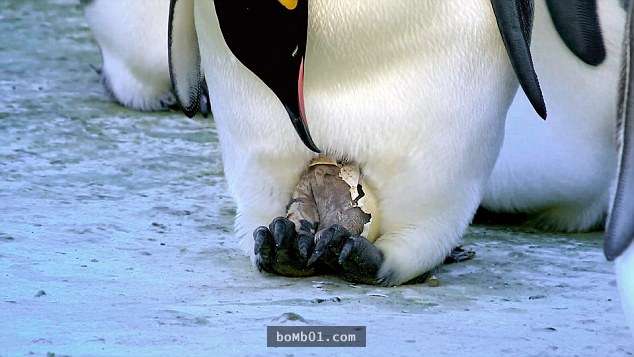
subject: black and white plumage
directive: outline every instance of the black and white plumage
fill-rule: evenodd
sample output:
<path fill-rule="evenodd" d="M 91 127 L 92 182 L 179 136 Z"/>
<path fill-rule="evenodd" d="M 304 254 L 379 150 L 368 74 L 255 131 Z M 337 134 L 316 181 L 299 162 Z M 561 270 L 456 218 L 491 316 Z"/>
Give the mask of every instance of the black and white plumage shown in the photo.
<path fill-rule="evenodd" d="M 631 243 L 634 226 L 633 191 L 632 155 L 628 154 L 627 142 L 632 140 L 628 130 L 631 125 L 629 110 L 631 104 L 629 96 L 630 33 L 624 33 L 626 19 L 625 2 L 618 0 L 595 0 L 573 1 L 541 0 L 536 2 L 536 12 L 532 48 L 535 65 L 549 110 L 549 119 L 545 122 L 536 121 L 530 103 L 520 90 L 508 114 L 505 142 L 493 173 L 482 205 L 493 211 L 531 213 L 538 224 L 555 230 L 576 231 L 601 228 L 609 206 L 613 206 L 605 243 L 606 257 L 616 260 L 617 279 L 625 309 L 630 321 L 634 323 L 634 250 Z M 611 190 L 618 165 L 619 169 L 618 188 L 611 201 Z M 619 99 L 619 74 L 623 77 Z M 619 101 L 621 108 L 617 119 L 617 108 Z M 617 122 L 621 123 L 615 136 Z"/>
<path fill-rule="evenodd" d="M 532 223 L 544 228 L 560 231 L 584 231 L 602 228 L 606 216 L 612 182 L 616 169 L 616 145 L 614 131 L 616 112 L 617 86 L 621 61 L 622 38 L 626 14 L 619 0 L 583 0 L 576 1 L 538 0 L 536 6 L 532 46 L 533 58 L 549 111 L 549 119 L 545 122 L 538 121 L 524 93 L 518 91 L 507 118 L 504 144 L 489 183 L 482 205 L 491 211 L 529 214 Z"/>
<path fill-rule="evenodd" d="M 189 63 L 193 66 L 172 66 L 172 76 L 182 101 L 196 100 L 188 86 L 179 88 L 179 83 L 195 83 L 204 72 L 212 99 L 228 184 L 237 204 L 236 230 L 245 251 L 256 261 L 259 255 L 254 251 L 253 230 L 282 214 L 302 170 L 314 155 L 307 147 L 319 150 L 333 158 L 353 161 L 361 167 L 366 189 L 372 190 L 379 202 L 381 236 L 373 243 L 381 251 L 381 261 L 375 272 L 377 281 L 387 284 L 401 284 L 437 266 L 458 242 L 477 206 L 501 144 L 506 111 L 520 81 L 538 112 L 545 116 L 545 108 L 530 58 L 529 43 L 533 1 L 483 0 L 399 0 L 382 2 L 306 0 L 284 0 L 234 1 L 174 0 L 173 24 L 180 23 L 189 35 L 195 32 L 198 50 L 185 51 L 173 49 L 196 47 L 194 41 L 184 45 L 178 42 L 194 36 L 172 37 L 172 63 Z M 268 11 L 257 6 L 269 6 L 288 15 L 303 16 L 301 3 L 307 3 L 307 32 L 275 32 L 268 29 L 280 25 L 267 22 L 267 16 L 253 16 L 244 25 L 231 27 L 231 11 L 243 11 L 242 5 L 250 4 L 247 10 Z M 252 46 L 260 44 L 258 51 L 241 51 L 239 46 Z M 271 70 L 272 76 L 261 71 L 258 62 Z M 298 40 L 296 49 L 284 45 Z M 302 38 L 307 52 L 302 53 Z"/>
<path fill-rule="evenodd" d="M 623 65 L 621 75 L 621 84 L 619 90 L 619 106 L 617 126 L 618 156 L 618 171 L 616 183 L 612 199 L 604 246 L 606 257 L 610 260 L 615 260 L 615 265 L 618 284 L 624 309 L 630 323 L 630 327 L 634 334 L 634 83 L 633 79 L 634 63 L 632 56 L 634 52 L 632 37 L 634 33 L 634 4 L 628 4 L 628 18 L 624 38 Z"/>
<path fill-rule="evenodd" d="M 124 106 L 139 110 L 150 111 L 177 108 L 177 101 L 171 86 L 168 63 L 168 27 L 169 0 L 92 0 L 82 2 L 86 19 L 100 48 L 102 60 L 100 72 L 104 86 L 114 99 Z M 202 101 L 200 108 L 203 114 L 210 113 L 210 103 L 203 87 L 200 92 L 198 101 Z"/>

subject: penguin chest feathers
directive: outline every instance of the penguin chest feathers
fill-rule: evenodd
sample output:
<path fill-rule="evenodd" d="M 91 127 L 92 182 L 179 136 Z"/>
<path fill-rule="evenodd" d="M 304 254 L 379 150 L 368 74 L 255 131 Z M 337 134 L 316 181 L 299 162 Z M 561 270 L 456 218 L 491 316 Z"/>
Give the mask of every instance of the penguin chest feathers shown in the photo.
<path fill-rule="evenodd" d="M 308 126 L 322 150 L 336 152 L 363 160 L 358 154 L 363 152 L 370 156 L 392 151 L 399 155 L 404 146 L 438 143 L 465 147 L 458 137 L 468 136 L 501 137 L 503 119 L 517 84 L 498 29 L 490 0 L 444 0 L 342 1 L 310 0 L 309 20 L 304 79 L 304 97 Z M 272 92 L 234 58 L 219 34 L 217 19 L 206 16 L 213 6 L 205 2 L 197 2 L 196 21 L 203 64 L 213 102 L 218 103 L 214 112 L 222 137 L 230 134 L 232 142 L 247 138 L 261 143 L 260 147 L 273 148 L 273 142 L 304 151 L 300 141 L 293 136 L 287 114 Z M 457 136 L 455 140 L 446 140 L 447 133 Z M 260 133 L 266 127 L 266 135 Z"/>
<path fill-rule="evenodd" d="M 425 132 L 436 130 L 435 122 L 450 126 L 462 125 L 476 115 L 487 115 L 480 109 L 486 104 L 495 111 L 511 102 L 514 75 L 508 61 L 489 0 L 466 1 L 442 0 L 385 1 L 378 4 L 364 1 L 335 2 L 323 0 L 311 0 L 305 71 L 305 96 L 307 115 L 312 132 L 324 143 L 333 147 L 345 147 L 350 137 L 365 137 L 368 148 L 380 141 L 384 145 L 388 144 L 385 133 L 391 133 L 396 148 L 400 148 L 409 140 L 425 140 Z M 344 126 L 340 139 L 332 134 Z"/>

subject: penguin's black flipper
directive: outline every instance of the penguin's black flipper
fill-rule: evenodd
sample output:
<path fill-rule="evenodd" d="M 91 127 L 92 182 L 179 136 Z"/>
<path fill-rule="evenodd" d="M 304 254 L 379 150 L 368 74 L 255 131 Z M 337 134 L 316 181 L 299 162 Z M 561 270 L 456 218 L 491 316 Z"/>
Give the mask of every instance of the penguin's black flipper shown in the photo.
<path fill-rule="evenodd" d="M 211 101 L 209 95 L 208 87 L 206 81 L 206 80 L 203 76 L 203 79 L 201 83 L 201 91 L 199 97 L 199 110 L 202 115 L 206 118 L 212 113 L 211 106 Z"/>
<path fill-rule="evenodd" d="M 200 108 L 200 99 L 203 94 L 203 86 L 204 78 L 201 72 L 200 55 L 194 20 L 194 0 L 170 0 L 168 35 L 168 47 L 170 76 L 174 92 L 183 111 L 190 118 L 197 114 Z"/>
<path fill-rule="evenodd" d="M 319 152 L 309 132 L 303 107 L 303 66 L 306 47 L 308 24 L 308 0 L 214 0 L 215 8 L 222 33 L 228 46 L 238 60 L 262 80 L 275 94 L 284 106 L 296 131 L 305 145 L 314 152 Z"/>
<path fill-rule="evenodd" d="M 619 161 L 616 192 L 612 204 L 604 242 L 604 251 L 608 260 L 612 260 L 618 257 L 634 243 L 634 82 L 632 77 L 634 69 L 634 43 L 631 36 L 634 32 L 634 1 L 629 5 L 627 26 L 625 33 L 623 63 L 619 93 L 619 115 L 618 119 Z"/>
<path fill-rule="evenodd" d="M 546 108 L 537 76 L 534 69 L 530 48 L 530 45 L 534 8 L 533 0 L 491 0 L 492 5 L 500 32 L 512 65 L 517 76 L 520 84 L 535 110 L 542 118 L 546 118 Z"/>
<path fill-rule="evenodd" d="M 584 62 L 590 65 L 596 66 L 600 64 L 605 60 L 606 52 L 602 35 L 601 28 L 597 11 L 597 0 L 546 0 L 547 6 L 556 29 L 567 47 L 579 58 Z"/>

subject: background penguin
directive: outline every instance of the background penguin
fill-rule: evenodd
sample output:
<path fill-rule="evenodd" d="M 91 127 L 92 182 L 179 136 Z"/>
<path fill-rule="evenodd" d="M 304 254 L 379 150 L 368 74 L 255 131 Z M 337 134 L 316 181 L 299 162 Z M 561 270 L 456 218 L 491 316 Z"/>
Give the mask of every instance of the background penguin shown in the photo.
<path fill-rule="evenodd" d="M 100 72 L 104 86 L 116 101 L 127 107 L 144 111 L 163 110 L 177 106 L 177 101 L 172 92 L 169 74 L 167 44 L 167 28 L 169 8 L 169 0 L 81 0 L 85 7 L 85 17 L 100 48 L 103 62 Z M 211 110 L 205 95 L 201 100 L 202 113 L 207 113 Z"/>
<path fill-rule="evenodd" d="M 604 246 L 606 257 L 610 260 L 615 260 L 615 265 L 618 285 L 621 295 L 621 299 L 633 336 L 634 334 L 634 82 L 632 76 L 634 69 L 634 51 L 632 37 L 634 33 L 634 3 L 629 3 L 628 8 L 628 19 L 625 34 L 623 57 L 623 70 L 621 74 L 621 84 L 619 88 L 619 108 L 617 124 L 617 142 L 619 150 L 618 161 L 618 175 L 614 187 Z"/>
<path fill-rule="evenodd" d="M 289 248 L 298 233 L 286 218 L 273 220 L 260 251 L 254 251 L 253 229 L 286 213 L 285 208 L 301 173 L 314 155 L 301 143 L 334 159 L 355 162 L 361 168 L 366 186 L 375 191 L 381 211 L 381 235 L 373 245 L 358 237 L 348 237 L 334 228 L 330 234 L 333 242 L 354 242 L 343 263 L 358 263 L 355 268 L 386 285 L 401 284 L 437 266 L 458 242 L 476 209 L 502 142 L 505 115 L 517 88 L 514 70 L 541 115 L 546 113 L 531 62 L 528 43 L 532 16 L 532 1 L 484 0 L 401 0 L 376 2 L 266 0 L 224 1 L 172 0 L 170 19 L 170 57 L 172 78 L 183 108 L 194 108 L 204 72 L 214 106 L 214 115 L 220 139 L 227 182 L 237 204 L 236 231 L 255 264 L 265 254 L 275 256 L 279 247 Z M 283 255 L 298 253 L 285 248 Z M 299 138 L 288 123 L 289 116 Z"/>
<path fill-rule="evenodd" d="M 504 144 L 489 183 L 482 205 L 493 212 L 528 213 L 531 217 L 531 222 L 544 228 L 565 231 L 582 231 L 602 227 L 608 206 L 609 190 L 616 168 L 614 129 L 616 114 L 616 99 L 625 15 L 622 0 L 582 1 L 538 0 L 536 4 L 532 48 L 535 65 L 549 110 L 549 118 L 545 122 L 537 120 L 523 92 L 519 90 L 508 114 Z"/>

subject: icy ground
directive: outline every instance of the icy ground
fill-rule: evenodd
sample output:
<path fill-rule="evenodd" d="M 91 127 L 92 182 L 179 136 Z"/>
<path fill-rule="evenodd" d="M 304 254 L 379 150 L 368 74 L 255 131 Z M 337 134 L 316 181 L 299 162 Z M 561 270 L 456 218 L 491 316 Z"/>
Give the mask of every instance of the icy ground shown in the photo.
<path fill-rule="evenodd" d="M 391 288 L 353 286 L 335 278 L 290 279 L 259 275 L 238 251 L 230 230 L 235 209 L 226 192 L 213 120 L 205 119 L 189 120 L 177 114 L 143 114 L 125 110 L 109 102 L 89 65 L 99 63 L 98 51 L 91 40 L 80 11 L 73 1 L 1 0 L 0 13 L 0 356 L 41 355 L 105 356 L 116 355 L 210 356 L 215 355 L 307 355 L 335 354 L 449 356 L 463 355 L 608 356 L 632 356 L 634 345 L 622 318 L 611 265 L 602 258 L 599 234 L 555 235 L 508 228 L 474 227 L 465 238 L 467 246 L 477 251 L 476 260 L 440 269 L 440 287 L 420 285 Z M 266 324 L 309 324 L 367 325 L 368 345 L 367 349 L 266 349 Z"/>

